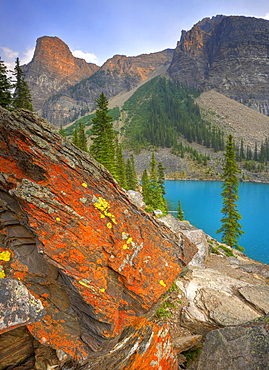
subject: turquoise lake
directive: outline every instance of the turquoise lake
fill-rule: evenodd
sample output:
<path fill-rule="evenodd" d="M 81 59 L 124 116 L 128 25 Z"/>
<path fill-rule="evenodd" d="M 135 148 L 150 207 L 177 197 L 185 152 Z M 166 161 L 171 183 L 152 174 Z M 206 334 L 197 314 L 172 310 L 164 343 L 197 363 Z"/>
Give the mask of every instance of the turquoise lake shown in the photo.
<path fill-rule="evenodd" d="M 166 195 L 165 197 L 168 203 L 169 210 L 176 211 L 178 200 L 180 200 L 185 219 L 189 221 L 194 226 L 201 229 L 214 238 L 221 242 L 221 235 L 215 232 L 221 227 L 220 219 L 222 218 L 221 210 L 222 206 L 221 188 L 222 182 L 208 181 L 187 181 L 165 180 Z M 238 210 L 242 216 L 240 223 L 244 232 L 243 236 L 239 240 L 239 245 L 245 248 L 244 253 L 251 258 L 258 261 L 269 264 L 269 184 L 251 183 L 240 183 L 239 190 Z"/>

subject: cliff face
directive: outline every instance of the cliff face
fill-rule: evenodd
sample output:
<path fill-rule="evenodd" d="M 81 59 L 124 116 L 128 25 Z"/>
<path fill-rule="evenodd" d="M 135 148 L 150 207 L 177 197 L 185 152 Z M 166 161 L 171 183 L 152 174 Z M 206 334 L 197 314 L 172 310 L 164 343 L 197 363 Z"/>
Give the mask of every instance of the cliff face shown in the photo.
<path fill-rule="evenodd" d="M 33 356 L 44 366 L 65 365 L 67 369 L 77 365 L 87 364 L 92 369 L 177 369 L 177 361 L 166 325 L 160 327 L 148 320 L 161 296 L 166 292 L 185 265 L 191 260 L 197 249 L 182 233 L 175 234 L 166 226 L 133 204 L 107 171 L 90 157 L 57 134 L 47 123 L 30 112 L 22 110 L 11 113 L 1 109 L 0 113 L 0 253 L 1 267 L 0 276 L 6 284 L 1 289 L 14 299 L 20 298 L 29 308 L 30 315 L 20 315 L 21 303 L 12 306 L 13 320 L 5 313 L 0 329 L 1 333 L 17 328 L 13 337 L 24 338 L 23 345 L 26 349 L 23 360 L 32 363 Z M 0 350 L 5 353 L 4 343 L 10 343 L 6 332 Z M 5 366 L 13 364 L 9 356 L 9 361 Z M 8 306 L 9 302 L 0 302 Z"/>
<path fill-rule="evenodd" d="M 32 94 L 34 109 L 39 110 L 41 109 L 45 100 L 65 87 L 73 85 L 84 79 L 89 77 L 100 68 L 96 65 L 91 63 L 87 63 L 84 59 L 80 59 L 73 56 L 67 45 L 57 37 L 51 37 L 45 36 L 37 39 L 35 51 L 33 59 L 30 63 L 22 67 L 25 74 L 25 78 L 29 85 Z"/>
<path fill-rule="evenodd" d="M 135 57 L 127 57 L 123 55 L 116 55 L 110 59 L 95 73 L 87 79 L 70 88 L 66 88 L 59 96 L 53 96 L 47 100 L 43 107 L 43 116 L 51 122 L 56 125 L 70 121 L 74 115 L 81 112 L 81 109 L 92 111 L 96 104 L 96 100 L 102 91 L 108 99 L 124 92 L 129 91 L 145 81 L 149 78 L 150 74 L 155 73 L 157 74 L 162 72 L 163 68 L 167 68 L 172 58 L 172 50 L 168 49 L 161 52 L 146 54 Z"/>
<path fill-rule="evenodd" d="M 268 91 L 269 72 L 268 67 L 269 59 L 268 55 L 269 43 L 268 35 L 269 29 L 269 22 L 263 19 L 259 19 L 237 16 L 218 16 L 211 19 L 207 18 L 198 23 L 188 32 L 183 31 L 181 39 L 175 50 L 172 62 L 169 68 L 169 73 L 172 78 L 179 81 L 185 85 L 194 87 L 203 90 L 215 89 L 219 92 L 229 97 L 247 105 L 269 116 Z"/>

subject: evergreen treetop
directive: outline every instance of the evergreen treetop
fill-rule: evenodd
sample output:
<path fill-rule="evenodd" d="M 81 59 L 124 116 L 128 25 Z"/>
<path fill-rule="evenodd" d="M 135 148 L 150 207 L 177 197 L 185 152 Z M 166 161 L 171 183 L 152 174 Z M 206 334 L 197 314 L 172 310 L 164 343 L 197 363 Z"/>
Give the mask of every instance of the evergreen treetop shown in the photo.
<path fill-rule="evenodd" d="M 24 108 L 33 111 L 32 100 L 30 92 L 30 90 L 27 83 L 24 78 L 22 70 L 20 66 L 20 62 L 18 57 L 16 60 L 15 66 L 15 70 L 14 74 L 16 78 L 16 81 L 14 85 L 13 103 L 14 108 Z"/>
<path fill-rule="evenodd" d="M 0 57 L 0 105 L 4 108 L 8 109 L 11 107 L 12 99 L 11 90 L 12 88 L 11 77 L 8 77 L 8 72 L 7 68 L 4 63 Z"/>
<path fill-rule="evenodd" d="M 239 199 L 238 192 L 239 181 L 237 175 L 240 171 L 236 162 L 236 158 L 235 153 L 234 144 L 232 135 L 229 135 L 226 146 L 226 150 L 224 154 L 225 159 L 224 163 L 223 172 L 222 176 L 224 180 L 222 187 L 222 194 L 223 203 L 222 201 L 223 206 L 221 211 L 224 216 L 221 220 L 222 226 L 216 233 L 222 233 L 222 241 L 228 245 L 235 248 L 239 250 L 243 250 L 245 249 L 238 245 L 238 240 L 244 232 L 241 230 L 242 226 L 238 222 L 242 217 L 238 211 L 236 201 Z"/>
<path fill-rule="evenodd" d="M 116 176 L 116 166 L 115 162 L 116 148 L 116 142 L 115 134 L 113 128 L 112 117 L 108 115 L 108 100 L 102 92 L 99 97 L 96 101 L 97 103 L 96 116 L 92 120 L 92 125 L 91 134 L 92 144 L 90 148 L 90 152 L 96 160 L 102 164 L 110 171 L 113 176 Z"/>

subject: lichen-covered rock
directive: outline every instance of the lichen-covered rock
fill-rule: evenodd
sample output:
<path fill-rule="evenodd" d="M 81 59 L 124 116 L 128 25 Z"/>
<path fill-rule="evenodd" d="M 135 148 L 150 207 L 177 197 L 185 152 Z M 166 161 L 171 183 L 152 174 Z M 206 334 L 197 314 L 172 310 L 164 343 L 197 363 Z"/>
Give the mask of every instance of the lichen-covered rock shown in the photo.
<path fill-rule="evenodd" d="M 176 235 L 164 225 L 133 204 L 107 171 L 87 154 L 82 152 L 56 133 L 50 125 L 30 112 L 22 110 L 10 113 L 0 109 L 0 223 L 0 253 L 9 252 L 11 257 L 3 263 L 2 276 L 20 280 L 35 297 L 41 300 L 47 314 L 38 322 L 27 326 L 32 335 L 41 343 L 64 352 L 80 364 L 91 361 L 112 351 L 117 359 L 116 346 L 124 330 L 135 324 L 146 330 L 147 322 L 144 318 L 151 313 L 161 296 L 172 284 L 185 264 L 191 260 L 197 249 L 183 234 Z M 173 356 L 172 346 L 158 345 L 157 329 L 152 327 L 152 341 L 148 342 L 147 352 L 163 360 L 152 362 L 147 369 L 176 369 L 176 360 L 172 366 L 170 360 Z M 128 368 L 136 368 L 130 364 Z M 133 361 L 139 361 L 137 356 Z"/>
<path fill-rule="evenodd" d="M 42 305 L 40 300 L 35 299 L 29 292 L 27 289 L 20 281 L 8 278 L 0 279 L 0 333 L 13 329 L 16 327 L 35 322 L 40 320 L 45 315 L 45 311 Z M 1 252 L 0 254 L 0 261 L 1 259 Z"/>
<path fill-rule="evenodd" d="M 18 364 L 23 364 L 22 369 L 29 370 L 34 368 L 34 339 L 29 332 L 25 326 L 22 326 L 1 334 L 0 339 L 0 370 L 6 369 L 10 366 L 12 368 Z"/>

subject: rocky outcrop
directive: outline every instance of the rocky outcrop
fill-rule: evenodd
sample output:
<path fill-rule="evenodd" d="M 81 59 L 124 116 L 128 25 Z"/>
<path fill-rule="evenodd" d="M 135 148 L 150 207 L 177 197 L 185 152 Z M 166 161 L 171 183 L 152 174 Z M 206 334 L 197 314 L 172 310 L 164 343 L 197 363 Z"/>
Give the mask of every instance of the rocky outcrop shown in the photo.
<path fill-rule="evenodd" d="M 29 293 L 27 289 L 20 281 L 12 279 L 6 278 L 2 278 L 0 281 L 0 312 L 5 314 L 1 314 L 0 319 L 0 332 L 2 333 L 6 331 L 9 331 L 11 327 L 14 328 L 24 325 L 39 321 L 45 315 L 45 311 L 42 305 L 40 300 L 35 299 L 35 297 Z M 8 256 L 8 251 L 3 251 L 2 256 Z M 0 259 L 1 261 L 1 253 L 0 255 Z"/>
<path fill-rule="evenodd" d="M 249 106 L 264 114 L 269 115 L 268 94 L 268 82 L 269 78 L 268 67 L 268 52 L 269 42 L 267 37 L 269 30 L 269 23 L 267 20 L 238 16 L 217 16 L 210 19 L 207 18 L 196 24 L 189 32 L 183 31 L 174 53 L 173 59 L 169 68 L 169 73 L 172 78 L 188 86 L 203 90 L 209 90 L 213 88 L 225 95 Z"/>
<path fill-rule="evenodd" d="M 212 331 L 208 334 L 204 344 L 202 353 L 197 364 L 189 368 L 193 370 L 205 370 L 210 369 L 227 370 L 225 369 L 236 370 L 244 369 L 251 370 L 260 370 L 268 368 L 269 358 L 269 315 L 268 315 L 251 322 L 246 323 L 240 326 L 234 326 Z"/>
<path fill-rule="evenodd" d="M 35 111 L 41 110 L 44 103 L 47 99 L 59 91 L 68 86 L 72 86 L 84 79 L 88 78 L 100 68 L 92 63 L 88 63 L 83 59 L 74 57 L 66 44 L 57 37 L 51 37 L 45 36 L 37 39 L 35 51 L 32 61 L 28 64 L 21 67 L 25 75 L 25 78 L 30 88 L 33 100 L 33 104 Z"/>
<path fill-rule="evenodd" d="M 128 57 L 124 55 L 116 55 L 110 59 L 95 73 L 89 78 L 80 82 L 75 86 L 65 89 L 59 94 L 50 98 L 43 106 L 43 116 L 55 125 L 71 121 L 75 113 L 80 113 L 81 108 L 87 108 L 90 112 L 96 107 L 96 100 L 103 91 L 108 99 L 112 98 L 121 93 L 129 91 L 146 81 L 151 75 L 155 76 L 167 69 L 172 58 L 173 50 L 168 49 L 161 52 L 146 54 L 134 57 Z"/>
<path fill-rule="evenodd" d="M 198 249 L 182 234 L 175 234 L 166 226 L 132 203 L 126 193 L 117 184 L 110 174 L 99 164 L 59 135 L 51 126 L 31 112 L 20 110 L 11 113 L 1 109 L 0 114 L 0 224 L 1 277 L 20 281 L 17 285 L 23 284 L 35 299 L 41 301 L 46 313 L 36 322 L 25 322 L 32 341 L 35 337 L 35 345 L 29 344 L 29 353 L 34 350 L 34 361 L 41 367 L 60 365 L 67 369 L 82 365 L 93 369 L 177 369 L 177 361 L 168 329 L 150 321 L 162 296 L 173 283 L 183 268 L 193 257 Z"/>

